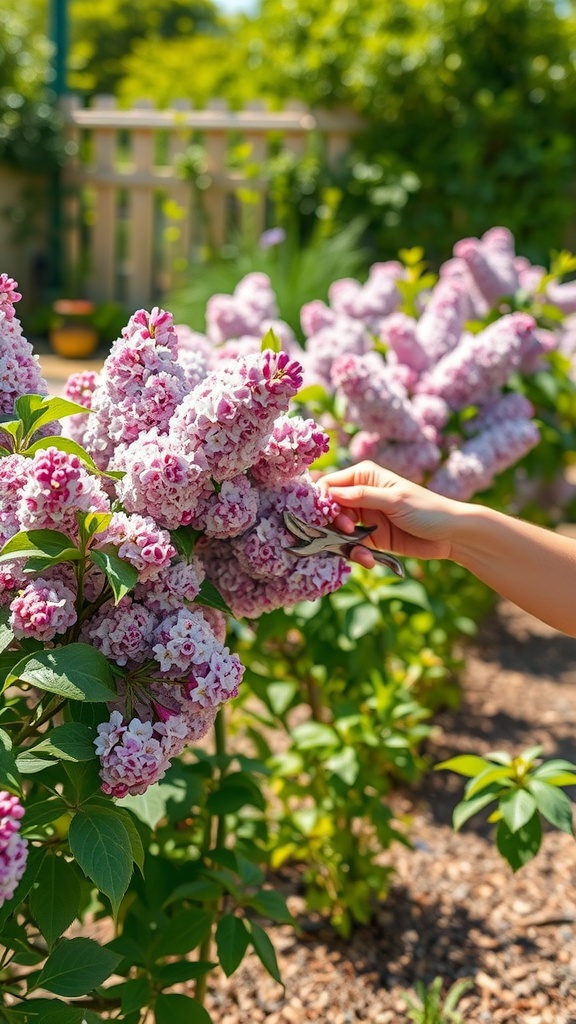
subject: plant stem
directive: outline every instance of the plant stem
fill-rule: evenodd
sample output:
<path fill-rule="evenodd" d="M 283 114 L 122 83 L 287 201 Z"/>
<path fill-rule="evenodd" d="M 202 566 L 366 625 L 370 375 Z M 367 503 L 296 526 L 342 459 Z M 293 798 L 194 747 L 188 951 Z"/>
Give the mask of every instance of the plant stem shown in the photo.
<path fill-rule="evenodd" d="M 225 758 L 226 752 L 226 725 L 223 706 L 217 713 L 214 727 L 215 752 L 218 757 Z M 212 928 L 210 928 L 199 949 L 199 961 L 207 961 L 211 960 L 212 936 Z M 204 974 L 197 979 L 195 989 L 195 999 L 203 1005 L 207 994 L 208 974 Z M 215 844 L 217 848 L 224 846 L 226 838 L 226 831 L 225 814 L 217 815 L 217 827 Z M 210 816 L 206 825 L 205 840 L 205 850 L 208 855 L 210 850 L 213 816 Z M 224 759 L 223 765 L 220 769 L 219 782 L 223 780 L 226 770 Z M 219 908 L 216 906 L 216 914 Z"/>
<path fill-rule="evenodd" d="M 25 739 L 36 732 L 39 727 L 60 711 L 62 707 L 66 704 L 66 700 L 54 696 L 49 703 L 45 711 L 38 720 L 31 723 L 23 728 L 19 734 L 14 738 L 14 743 L 17 747 Z"/>

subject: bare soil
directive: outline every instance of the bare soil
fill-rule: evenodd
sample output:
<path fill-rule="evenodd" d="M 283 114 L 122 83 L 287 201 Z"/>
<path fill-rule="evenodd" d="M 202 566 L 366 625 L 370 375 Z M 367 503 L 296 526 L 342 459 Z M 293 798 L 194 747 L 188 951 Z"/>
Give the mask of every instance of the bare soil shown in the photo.
<path fill-rule="evenodd" d="M 514 875 L 497 853 L 489 826 L 475 818 L 457 835 L 450 826 L 452 810 L 462 794 L 462 780 L 447 772 L 428 774 L 418 791 L 395 796 L 394 811 L 406 825 L 415 848 L 411 852 L 398 843 L 386 853 L 386 862 L 395 870 L 388 898 L 376 908 L 371 925 L 357 928 L 350 940 L 342 941 L 318 919 L 306 916 L 296 875 L 282 880 L 291 910 L 298 917 L 298 930 L 265 924 L 277 951 L 284 989 L 270 978 L 251 954 L 231 978 L 215 977 L 206 1003 L 215 1024 L 361 1024 L 399 1024 L 409 1020 L 405 992 L 414 997 L 415 982 L 443 978 L 445 992 L 458 979 L 469 978 L 473 987 L 461 998 L 458 1008 L 466 1024 L 576 1024 L 576 842 L 569 835 L 549 830 L 537 858 Z M 429 751 L 433 763 L 460 752 L 482 753 L 501 748 L 515 754 L 531 744 L 542 743 L 545 757 L 576 759 L 576 641 L 555 632 L 503 601 L 468 653 L 461 707 L 438 717 L 438 731 Z"/>

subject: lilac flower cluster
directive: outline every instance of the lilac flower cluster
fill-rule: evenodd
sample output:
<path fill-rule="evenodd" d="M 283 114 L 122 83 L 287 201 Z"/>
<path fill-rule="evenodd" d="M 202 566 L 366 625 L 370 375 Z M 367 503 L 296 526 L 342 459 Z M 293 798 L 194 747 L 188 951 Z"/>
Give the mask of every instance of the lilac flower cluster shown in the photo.
<path fill-rule="evenodd" d="M 102 789 L 115 797 L 141 792 L 164 776 L 172 758 L 203 736 L 213 723 L 219 707 L 237 694 L 244 667 L 226 645 L 226 616 L 198 602 L 205 580 L 219 588 L 237 616 L 253 615 L 305 599 L 313 599 L 340 586 L 348 573 L 343 559 L 317 556 L 300 560 L 286 550 L 292 539 L 283 525 L 282 510 L 289 507 L 318 526 L 330 522 L 339 511 L 312 481 L 307 468 L 328 449 L 328 437 L 313 420 L 288 416 L 290 403 L 302 384 L 302 367 L 289 350 L 294 339 L 281 323 L 275 325 L 286 347 L 261 351 L 262 328 L 277 314 L 267 278 L 254 274 L 240 285 L 230 303 L 225 296 L 211 304 L 207 337 L 175 329 L 169 312 L 137 310 L 112 348 L 101 372 L 73 374 L 64 390 L 67 397 L 87 410 L 64 421 L 67 437 L 84 446 L 100 471 L 94 473 L 79 455 L 49 442 L 35 452 L 6 454 L 0 461 L 0 541 L 4 543 L 23 531 L 55 531 L 86 554 L 33 571 L 18 551 L 0 569 L 0 598 L 17 645 L 32 639 L 52 649 L 75 640 L 92 645 L 118 668 L 118 695 L 109 705 L 109 720 L 99 725 L 95 745 L 101 764 Z M 35 372 L 36 362 L 13 314 L 16 284 L 4 274 L 0 279 L 0 323 L 12 361 L 5 364 L 5 410 L 12 411 L 14 399 L 25 390 L 45 390 Z M 137 572 L 136 585 L 114 602 L 106 567 L 117 557 Z M 190 527 L 201 536 L 193 554 L 185 555 L 172 532 Z M 15 865 L 21 852 L 17 839 L 10 839 L 9 861 Z M 81 524 L 87 516 L 96 527 L 87 533 Z M 234 336 L 239 323 L 243 337 Z"/>
<path fill-rule="evenodd" d="M 0 791 L 0 906 L 11 899 L 24 872 L 28 855 L 28 842 L 19 835 L 21 820 L 25 813 L 22 805 L 17 797 L 5 791 Z"/>
<path fill-rule="evenodd" d="M 442 266 L 436 285 L 418 297 L 419 313 L 409 316 L 402 307 L 404 269 L 394 262 L 374 265 L 365 285 L 346 279 L 332 284 L 328 305 L 315 300 L 301 309 L 301 325 L 305 335 L 304 386 L 320 384 L 333 396 L 336 420 L 348 430 L 350 459 L 371 458 L 412 479 L 465 500 L 491 484 L 496 475 L 523 457 L 540 439 L 529 402 L 504 401 L 513 373 L 528 375 L 545 366 L 545 355 L 559 346 L 560 332 L 543 331 L 532 316 L 510 309 L 510 298 L 518 294 L 557 304 L 565 313 L 576 308 L 574 284 L 547 283 L 543 269 L 516 255 L 513 237 L 507 229 L 496 226 L 478 239 L 464 239 L 455 244 L 453 257 Z"/>
<path fill-rule="evenodd" d="M 137 312 L 113 347 L 98 378 L 74 375 L 67 384 L 66 396 L 90 408 L 90 415 L 76 415 L 67 435 L 82 443 L 102 471 L 122 474 L 98 489 L 98 505 L 83 478 L 81 489 L 70 477 L 70 456 L 63 460 L 63 484 L 71 496 L 75 486 L 77 507 L 86 493 L 93 507 L 111 516 L 93 542 L 99 549 L 112 548 L 139 571 L 137 587 L 117 603 L 99 598 L 97 609 L 78 624 L 79 636 L 126 672 L 109 720 L 97 728 L 103 790 L 115 796 L 141 792 L 162 777 L 172 757 L 209 730 L 219 706 L 237 693 L 244 668 L 225 644 L 226 622 L 222 614 L 196 604 L 204 578 L 215 585 L 236 616 L 250 616 L 328 593 L 341 585 L 349 572 L 342 558 L 297 558 L 285 549 L 292 543 L 281 514 L 288 507 L 314 524 L 325 525 L 337 515 L 337 506 L 323 497 L 307 470 L 328 448 L 328 436 L 313 420 L 288 415 L 290 403 L 302 384 L 302 366 L 292 355 L 292 337 L 282 324 L 273 324 L 286 345 L 281 351 L 261 350 L 261 337 L 277 312 L 267 277 L 250 274 L 232 296 L 215 296 L 208 307 L 206 336 L 173 326 L 170 315 L 159 309 Z M 169 532 L 190 526 L 202 535 L 191 558 L 178 554 Z M 86 583 L 96 595 L 104 583 L 101 572 L 92 570 Z M 60 529 L 73 527 L 59 506 L 52 512 L 47 496 L 38 506 L 62 517 Z M 51 620 L 56 630 L 56 613 L 50 605 Z"/>
<path fill-rule="evenodd" d="M 15 314 L 14 304 L 21 299 L 21 295 L 17 290 L 17 283 L 5 273 L 0 273 L 0 414 L 13 414 L 15 400 L 25 394 L 48 394 L 47 382 L 42 378 L 37 356 L 33 354 L 32 346 L 23 336 L 21 325 Z"/>

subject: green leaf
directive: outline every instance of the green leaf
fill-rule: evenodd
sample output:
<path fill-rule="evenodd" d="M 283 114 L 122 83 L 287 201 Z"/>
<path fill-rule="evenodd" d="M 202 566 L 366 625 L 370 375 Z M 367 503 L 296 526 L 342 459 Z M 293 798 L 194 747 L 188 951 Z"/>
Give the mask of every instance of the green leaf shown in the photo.
<path fill-rule="evenodd" d="M 499 802 L 499 807 L 502 813 L 504 819 L 511 833 L 515 833 L 529 821 L 536 811 L 536 802 L 533 796 L 524 789 L 514 789 L 502 797 Z"/>
<path fill-rule="evenodd" d="M 94 794 L 101 794 L 101 781 L 99 769 L 100 767 L 98 759 L 84 762 L 72 762 L 66 761 L 60 762 L 68 778 L 64 792 L 66 798 L 70 804 L 76 806 L 83 803 Z"/>
<path fill-rule="evenodd" d="M 155 965 L 153 968 L 153 978 L 158 981 L 162 987 L 167 988 L 173 985 L 196 979 L 205 975 L 219 965 L 211 961 L 198 961 L 180 960 L 180 961 Z"/>
<path fill-rule="evenodd" d="M 124 823 L 116 813 L 113 806 L 109 810 L 103 807 L 86 805 L 77 812 L 71 822 L 68 837 L 70 848 L 81 869 L 110 900 L 115 913 L 127 889 L 132 875 L 133 867 L 132 847 L 129 834 Z"/>
<path fill-rule="evenodd" d="M 28 999 L 12 1011 L 17 1014 L 14 1018 L 14 1023 L 22 1021 L 22 1024 L 83 1024 L 84 1019 L 88 1023 L 86 1012 L 80 1007 L 73 1008 L 57 999 Z M 21 1012 L 23 1016 L 19 1017 Z"/>
<path fill-rule="evenodd" d="M 321 384 L 304 386 L 296 395 L 294 400 L 303 404 L 320 404 L 325 405 L 327 401 L 328 397 L 326 390 Z"/>
<path fill-rule="evenodd" d="M 479 756 L 475 755 L 459 755 L 439 763 L 434 766 L 434 770 L 450 770 L 467 777 L 473 777 L 490 767 L 490 762 Z"/>
<path fill-rule="evenodd" d="M 539 758 L 542 753 L 544 748 L 540 745 L 534 745 L 523 750 L 519 755 L 519 759 L 527 763 L 532 763 Z"/>
<path fill-rule="evenodd" d="M 180 994 L 161 994 L 157 998 L 155 1004 L 155 1024 L 212 1024 L 212 1019 L 201 1003 L 194 999 Z"/>
<path fill-rule="evenodd" d="M 107 659 L 91 645 L 80 643 L 74 643 L 52 650 L 44 650 L 28 656 L 19 661 L 7 678 L 5 687 L 20 681 L 72 700 L 82 700 L 100 702 L 110 701 L 116 696 L 112 671 Z"/>
<path fill-rule="evenodd" d="M 97 757 L 93 741 L 95 736 L 94 731 L 80 723 L 71 722 L 55 727 L 48 735 L 32 748 L 28 748 L 26 752 L 31 753 L 50 754 L 63 760 L 78 761 L 86 761 Z"/>
<path fill-rule="evenodd" d="M 21 824 L 21 832 L 24 836 L 27 832 L 34 832 L 45 825 L 53 822 L 67 812 L 68 808 L 65 802 L 59 797 L 51 797 L 48 799 L 42 799 L 33 805 L 28 804 L 26 808 L 26 812 Z"/>
<path fill-rule="evenodd" d="M 15 401 L 15 408 L 18 415 L 23 421 L 26 433 L 30 432 L 32 425 L 35 432 L 40 427 L 52 422 L 77 413 L 85 414 L 89 412 L 85 407 L 69 400 L 59 397 L 51 397 L 32 395 L 23 395 Z"/>
<path fill-rule="evenodd" d="M 224 891 L 224 887 L 220 882 L 206 878 L 200 878 L 195 881 L 184 883 L 176 887 L 170 894 L 163 905 L 165 907 L 170 906 L 171 904 L 185 900 L 189 900 L 201 903 L 212 900 L 216 900 L 220 898 Z"/>
<path fill-rule="evenodd" d="M 483 789 L 495 782 L 501 783 L 505 780 L 510 780 L 512 773 L 512 769 L 508 766 L 499 766 L 495 767 L 491 766 L 483 771 L 473 779 L 468 782 L 466 788 L 466 797 L 470 798 Z"/>
<path fill-rule="evenodd" d="M 66 997 L 74 997 L 83 995 L 92 991 L 109 977 L 120 962 L 121 956 L 101 946 L 92 939 L 79 937 L 71 939 L 63 939 L 50 955 L 36 980 L 34 989 L 42 988 Z"/>
<path fill-rule="evenodd" d="M 139 977 L 127 981 L 117 987 L 121 998 L 121 1008 L 123 1014 L 128 1014 L 137 1010 L 139 1011 L 144 1007 L 148 1006 L 152 997 L 152 992 L 149 979 L 144 977 Z"/>
<path fill-rule="evenodd" d="M 74 441 L 61 435 L 44 437 L 30 445 L 25 453 L 29 456 L 33 456 L 36 452 L 50 447 L 54 447 L 67 453 L 75 455 L 82 461 L 89 470 L 98 475 L 103 475 L 96 465 L 93 459 L 81 445 Z M 88 413 L 91 411 L 84 408 L 84 413 Z"/>
<path fill-rule="evenodd" d="M 19 532 L 7 540 L 0 551 L 0 562 L 17 558 L 41 558 L 47 564 L 57 564 L 63 561 L 72 561 L 81 559 L 81 553 L 66 534 L 53 530 L 33 530 Z"/>
<path fill-rule="evenodd" d="M 535 800 L 538 810 L 544 818 L 557 828 L 574 836 L 573 810 L 571 802 L 564 792 L 547 782 L 532 778 L 528 783 L 528 787 Z"/>
<path fill-rule="evenodd" d="M 200 591 L 195 599 L 195 603 L 208 607 L 214 608 L 227 614 L 232 614 L 231 610 L 222 597 L 214 585 L 209 580 L 204 579 L 201 585 Z"/>
<path fill-rule="evenodd" d="M 39 849 L 32 846 L 29 850 L 25 871 L 11 899 L 6 901 L 0 908 L 0 928 L 2 928 L 7 920 L 27 896 L 31 889 L 34 883 L 46 853 L 45 848 Z"/>
<path fill-rule="evenodd" d="M 54 761 L 50 759 L 44 759 L 35 755 L 27 750 L 24 750 L 17 755 L 16 760 L 16 766 L 20 774 L 25 775 L 36 774 L 46 769 L 54 766 Z"/>
<path fill-rule="evenodd" d="M 196 542 L 203 532 L 196 530 L 192 527 L 188 526 L 181 526 L 174 530 L 170 531 L 170 536 L 173 544 L 177 551 L 187 559 L 190 559 L 193 553 Z"/>
<path fill-rule="evenodd" d="M 283 984 L 279 971 L 275 950 L 270 939 L 264 930 L 252 920 L 250 923 L 251 941 L 256 954 L 267 971 L 278 983 Z"/>
<path fill-rule="evenodd" d="M 0 653 L 6 650 L 13 641 L 14 639 L 14 634 L 8 624 L 9 614 L 9 609 L 5 607 L 0 609 Z"/>
<path fill-rule="evenodd" d="M 504 820 L 500 821 L 496 833 L 496 843 L 501 856 L 507 861 L 514 872 L 532 859 L 539 850 L 542 839 L 542 830 L 537 813 L 521 828 L 516 832 L 512 833 Z"/>
<path fill-rule="evenodd" d="M 121 820 L 128 832 L 133 860 L 139 868 L 141 873 L 144 874 L 144 866 L 145 852 L 141 836 L 135 823 L 128 810 L 115 806 L 115 813 L 120 815 Z"/>
<path fill-rule="evenodd" d="M 210 930 L 212 923 L 212 915 L 204 910 L 194 908 L 182 912 L 172 918 L 166 927 L 153 944 L 152 951 L 153 960 L 173 955 L 184 955 L 199 946 Z"/>
<path fill-rule="evenodd" d="M 138 570 L 132 565 L 119 557 L 113 545 L 90 550 L 90 560 L 103 571 L 112 588 L 116 605 L 130 591 L 132 590 L 138 581 Z"/>
<path fill-rule="evenodd" d="M 271 327 L 262 339 L 261 346 L 261 351 L 271 350 L 276 353 L 281 352 L 281 341 L 272 329 Z"/>
<path fill-rule="evenodd" d="M 12 742 L 9 734 L 5 731 L 0 729 L 0 789 L 5 789 L 17 795 L 22 795 L 21 783 L 18 774 L 15 757 L 12 751 Z"/>
<path fill-rule="evenodd" d="M 290 924 L 294 924 L 294 919 L 287 906 L 285 898 L 276 890 L 268 889 L 262 890 L 249 900 L 249 905 L 252 907 L 263 917 L 268 918 L 277 923 Z"/>
<path fill-rule="evenodd" d="M 242 960 L 248 946 L 250 936 L 244 921 L 234 914 L 225 914 L 220 920 L 217 927 L 215 938 L 220 964 L 227 977 L 231 976 L 237 968 Z"/>
<path fill-rule="evenodd" d="M 63 856 L 48 854 L 45 858 L 39 872 L 29 900 L 30 910 L 41 932 L 50 948 L 77 916 L 81 897 L 81 889 L 79 880 L 73 865 L 65 860 Z"/>
<path fill-rule="evenodd" d="M 211 814 L 218 815 L 233 814 L 243 807 L 248 805 L 262 807 L 262 794 L 249 785 L 226 783 L 226 776 L 221 787 L 209 795 L 206 801 L 206 808 Z"/>
<path fill-rule="evenodd" d="M 492 792 L 483 793 L 470 800 L 464 800 L 457 804 L 453 811 L 453 828 L 457 831 L 461 828 L 463 824 L 486 806 L 497 799 L 497 793 Z"/>
<path fill-rule="evenodd" d="M 306 721 L 295 727 L 292 732 L 292 738 L 295 746 L 299 749 L 304 750 L 308 749 L 332 747 L 340 743 L 338 735 L 333 728 L 323 723 L 312 721 Z"/>

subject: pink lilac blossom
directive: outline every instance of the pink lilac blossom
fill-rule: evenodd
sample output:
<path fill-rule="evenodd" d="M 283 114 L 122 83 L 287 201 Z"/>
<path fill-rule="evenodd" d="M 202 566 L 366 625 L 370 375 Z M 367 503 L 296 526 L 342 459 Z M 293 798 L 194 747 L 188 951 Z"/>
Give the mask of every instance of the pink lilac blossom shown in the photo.
<path fill-rule="evenodd" d="M 118 556 L 133 565 L 138 570 L 140 583 L 153 579 L 164 573 L 176 551 L 171 542 L 169 533 L 158 526 L 151 517 L 114 511 L 110 524 L 98 537 L 98 548 L 110 543 L 118 548 Z"/>
<path fill-rule="evenodd" d="M 87 410 L 91 409 L 93 395 L 99 380 L 99 376 L 96 372 L 88 370 L 72 374 L 68 379 L 64 388 L 64 397 L 82 406 Z M 82 445 L 88 421 L 90 417 L 86 414 L 78 413 L 67 417 L 63 422 L 63 435 Z"/>
<path fill-rule="evenodd" d="M 281 415 L 276 418 L 269 438 L 251 468 L 251 477 L 260 483 L 270 485 L 287 478 L 298 476 L 329 449 L 329 437 L 316 423 L 313 419 L 296 416 Z"/>
<path fill-rule="evenodd" d="M 300 315 L 300 322 L 305 338 L 317 333 L 325 327 L 333 326 L 338 316 L 326 303 L 321 300 L 313 300 L 301 306 Z"/>
<path fill-rule="evenodd" d="M 455 280 L 462 285 L 467 302 L 466 320 L 482 320 L 490 311 L 489 303 L 481 292 L 466 262 L 460 258 L 453 257 L 440 266 L 440 280 Z"/>
<path fill-rule="evenodd" d="M 213 295 L 208 301 L 206 309 L 206 334 L 213 344 L 218 345 L 230 339 L 246 335 L 256 336 L 261 333 L 262 321 L 276 319 L 278 312 L 275 297 L 271 287 L 270 279 L 263 273 L 252 273 L 245 276 L 237 285 L 232 295 L 224 294 Z"/>
<path fill-rule="evenodd" d="M 0 414 L 13 414 L 15 400 L 25 394 L 35 394 L 46 395 L 48 391 L 47 383 L 41 375 L 38 356 L 34 355 L 32 346 L 23 335 L 20 321 L 15 317 L 14 304 L 21 299 L 21 295 L 17 290 L 17 282 L 3 272 L 0 276 Z"/>
<path fill-rule="evenodd" d="M 161 528 L 174 529 L 182 525 L 189 525 L 196 517 L 213 489 L 208 472 L 208 467 L 201 450 L 184 454 L 180 453 L 176 444 L 168 437 L 153 430 L 142 434 L 112 462 L 113 468 L 123 470 L 126 475 L 117 483 L 117 494 L 128 512 L 150 515 Z"/>
<path fill-rule="evenodd" d="M 156 629 L 158 620 L 155 614 L 147 607 L 133 599 L 130 595 L 126 595 L 115 606 L 111 601 L 106 603 L 84 626 L 81 633 L 81 640 L 91 644 L 103 654 L 120 666 L 140 664 L 152 657 L 150 638 Z"/>
<path fill-rule="evenodd" d="M 208 578 L 214 583 L 235 616 L 253 618 L 279 607 L 288 606 L 302 600 L 313 600 L 335 590 L 345 582 L 349 568 L 343 559 L 321 555 L 301 558 L 286 550 L 295 540 L 285 527 L 282 516 L 283 510 L 291 510 L 312 526 L 323 526 L 332 521 L 338 512 L 338 506 L 305 474 L 261 491 L 259 521 L 253 528 L 227 544 L 216 541 L 204 541 L 200 547 Z"/>
<path fill-rule="evenodd" d="M 151 313 L 141 310 L 132 317 L 121 338 L 114 342 L 93 395 L 92 410 L 84 437 L 85 445 L 101 469 L 106 469 L 117 445 L 132 443 L 141 433 L 155 427 L 159 433 L 166 433 L 171 416 L 187 391 L 185 370 L 177 361 L 178 341 L 172 322 L 171 314 L 154 309 Z"/>
<path fill-rule="evenodd" d="M 332 323 L 321 328 L 307 339 L 303 360 L 305 386 L 318 382 L 330 385 L 330 375 L 334 361 L 341 355 L 348 353 L 362 355 L 369 351 L 372 345 L 364 324 L 340 314 Z"/>
<path fill-rule="evenodd" d="M 258 514 L 259 502 L 258 491 L 244 474 L 239 476 L 223 481 L 218 492 L 212 494 L 206 501 L 197 521 L 207 536 L 221 539 L 235 537 L 254 525 Z"/>
<path fill-rule="evenodd" d="M 10 603 L 16 595 L 16 591 L 21 590 L 29 580 L 24 570 L 25 561 L 21 559 L 15 559 L 12 561 L 5 561 L 0 564 L 0 606 L 4 606 Z"/>
<path fill-rule="evenodd" d="M 26 479 L 22 487 L 17 513 L 20 528 L 24 530 L 37 529 L 51 529 L 66 533 L 73 538 L 78 535 L 77 512 L 109 512 L 110 503 L 98 479 L 87 471 L 78 456 L 52 447 L 37 451 L 32 459 L 27 460 L 27 470 Z"/>
<path fill-rule="evenodd" d="M 378 435 L 365 432 L 360 432 L 355 435 L 350 444 L 350 455 L 353 462 L 359 462 L 367 459 L 379 463 L 392 471 L 417 483 L 422 483 L 428 474 L 436 470 L 441 463 L 442 453 L 438 445 L 432 441 L 424 438 L 417 442 L 382 442 Z"/>
<path fill-rule="evenodd" d="M 195 664 L 204 664 L 209 661 L 211 655 L 218 646 L 212 632 L 199 610 L 192 608 L 182 608 L 160 621 L 154 636 L 153 656 L 158 663 L 162 672 L 180 677 Z"/>
<path fill-rule="evenodd" d="M 20 522 L 17 514 L 21 492 L 27 480 L 30 463 L 29 459 L 18 454 L 14 454 L 0 458 L 0 544 L 4 544 L 10 537 L 20 531 Z"/>
<path fill-rule="evenodd" d="M 561 283 L 552 280 L 546 287 L 546 300 L 556 306 L 563 314 L 568 315 L 576 312 L 576 281 Z"/>
<path fill-rule="evenodd" d="M 57 635 L 63 633 L 78 620 L 75 605 L 75 593 L 65 585 L 55 580 L 49 581 L 42 577 L 36 577 L 10 603 L 10 612 L 9 623 L 17 639 L 32 638 L 44 642 L 50 641 Z"/>
<path fill-rule="evenodd" d="M 129 794 L 136 795 L 144 793 L 149 786 L 161 780 L 165 774 L 170 762 L 163 749 L 162 734 L 159 729 L 161 723 L 141 722 L 137 717 L 124 724 L 121 712 L 114 710 L 111 715 L 109 722 L 98 725 L 97 729 L 98 737 L 95 742 L 96 752 L 101 762 L 101 788 L 105 794 L 121 798 Z"/>
<path fill-rule="evenodd" d="M 184 605 L 192 603 L 200 592 L 201 586 L 205 576 L 205 570 L 201 560 L 193 556 L 190 561 L 177 561 L 167 566 L 161 576 L 144 584 L 137 583 L 134 592 L 135 598 L 159 616 L 179 609 Z"/>
<path fill-rule="evenodd" d="M 460 448 L 452 451 L 443 465 L 432 477 L 427 485 L 431 490 L 459 500 L 468 501 L 475 494 L 491 486 L 495 477 L 505 469 L 511 466 L 529 452 L 538 442 L 540 438 L 538 429 L 532 421 L 519 418 L 487 428 L 469 440 L 465 441 Z"/>
<path fill-rule="evenodd" d="M 504 385 L 512 373 L 520 364 L 523 354 L 530 344 L 534 336 L 535 320 L 525 313 L 513 313 L 502 316 L 476 335 L 468 334 L 463 336 L 457 347 L 448 353 L 427 373 L 422 376 L 417 387 L 418 392 L 440 395 L 455 411 L 480 401 L 485 394 Z"/>
<path fill-rule="evenodd" d="M 361 321 L 370 329 L 377 333 L 382 319 L 397 309 L 400 297 L 395 281 L 405 273 L 400 264 L 392 261 L 386 263 L 375 263 L 370 269 L 368 279 L 364 285 L 351 278 L 342 279 L 332 283 L 328 293 L 331 307 L 338 313 L 342 313 Z"/>
<path fill-rule="evenodd" d="M 445 354 L 455 348 L 459 341 L 467 318 L 468 301 L 462 282 L 449 278 L 440 280 L 431 292 L 423 312 L 417 323 L 416 336 L 427 357 L 428 365 L 434 364 Z"/>
<path fill-rule="evenodd" d="M 519 286 L 518 273 L 515 266 L 514 240 L 510 232 L 504 227 L 495 227 L 486 232 L 481 239 L 473 238 L 461 239 L 454 247 L 454 255 L 466 263 L 478 288 L 490 306 L 494 306 L 500 298 L 514 294 Z"/>
<path fill-rule="evenodd" d="M 18 834 L 25 811 L 17 796 L 13 795 L 6 791 L 0 791 L 0 906 L 12 898 L 25 870 L 28 854 L 28 842 Z M 7 286 L 1 280 L 6 275 L 0 275 L 0 289 Z M 0 301 L 2 296 L 0 292 Z"/>
<path fill-rule="evenodd" d="M 489 427 L 493 427 L 499 424 L 504 424 L 513 419 L 530 419 L 535 413 L 534 405 L 524 396 L 515 392 L 505 394 L 497 393 L 488 401 L 483 403 L 476 415 L 464 422 L 463 427 L 466 433 L 476 433 Z"/>
<path fill-rule="evenodd" d="M 382 320 L 380 327 L 379 335 L 382 342 L 389 347 L 388 359 L 408 367 L 420 373 L 429 366 L 430 358 L 426 350 L 419 339 L 417 331 L 417 320 L 398 310 Z"/>
<path fill-rule="evenodd" d="M 532 264 L 526 257 L 520 256 L 514 257 L 514 266 L 518 276 L 519 288 L 532 298 L 538 293 L 542 280 L 547 273 L 544 267 Z"/>
<path fill-rule="evenodd" d="M 254 356 L 241 359 L 234 365 L 227 364 L 218 371 L 213 371 L 181 403 L 170 423 L 170 439 L 186 453 L 201 449 L 207 461 L 210 473 L 218 482 L 235 477 L 249 469 L 269 435 L 278 414 L 287 411 L 290 399 L 299 391 L 302 380 L 301 365 L 284 353 L 267 350 Z"/>
<path fill-rule="evenodd" d="M 421 428 L 413 410 L 405 387 L 397 380 L 377 353 L 365 356 L 345 355 L 336 360 L 332 369 L 332 379 L 336 390 L 346 398 L 346 417 L 361 429 L 379 433 L 382 438 L 406 441 L 416 440 L 421 434 Z"/>

